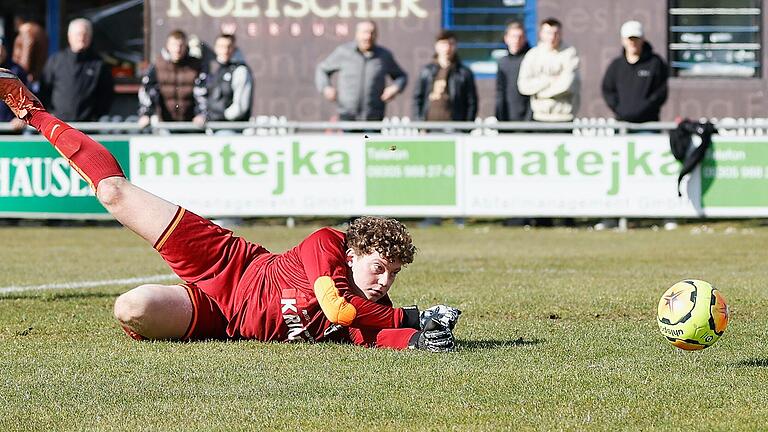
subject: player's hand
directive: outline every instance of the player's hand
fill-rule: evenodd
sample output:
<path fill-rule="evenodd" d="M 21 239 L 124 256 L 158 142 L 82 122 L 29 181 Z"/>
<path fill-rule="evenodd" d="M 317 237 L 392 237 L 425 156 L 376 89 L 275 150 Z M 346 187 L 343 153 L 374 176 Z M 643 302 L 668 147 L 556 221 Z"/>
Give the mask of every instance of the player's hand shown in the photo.
<path fill-rule="evenodd" d="M 323 89 L 323 95 L 327 100 L 332 101 L 336 101 L 337 96 L 337 92 L 335 88 L 333 87 L 328 86 Z"/>
<path fill-rule="evenodd" d="M 433 325 L 432 322 L 433 321 L 442 327 L 451 330 L 454 328 L 461 314 L 461 310 L 445 305 L 437 305 L 421 312 L 420 317 L 420 326 L 422 330 L 424 330 Z"/>
<path fill-rule="evenodd" d="M 431 352 L 451 352 L 455 350 L 455 340 L 451 330 L 446 328 L 437 328 L 439 329 L 427 330 L 416 333 L 418 336 L 409 348 L 424 350 Z"/>
<path fill-rule="evenodd" d="M 383 90 L 383 91 L 381 95 L 381 99 L 383 102 L 387 102 L 391 100 L 399 93 L 400 89 L 397 85 L 393 84 L 388 86 Z"/>

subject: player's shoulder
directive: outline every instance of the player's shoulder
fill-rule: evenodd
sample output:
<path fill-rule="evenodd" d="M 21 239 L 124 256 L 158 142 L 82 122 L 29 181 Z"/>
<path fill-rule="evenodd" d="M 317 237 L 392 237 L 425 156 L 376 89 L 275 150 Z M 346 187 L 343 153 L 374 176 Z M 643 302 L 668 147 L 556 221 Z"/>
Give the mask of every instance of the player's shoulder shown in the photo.
<path fill-rule="evenodd" d="M 345 250 L 346 238 L 345 233 L 329 227 L 318 229 L 318 230 L 307 236 L 299 245 L 299 249 L 320 251 L 324 253 L 330 253 L 334 255 L 343 254 Z"/>
<path fill-rule="evenodd" d="M 324 227 L 315 231 L 306 237 L 302 242 L 303 244 L 310 243 L 317 243 L 325 245 L 335 245 L 342 247 L 345 242 L 345 233 L 330 227 Z"/>
<path fill-rule="evenodd" d="M 317 230 L 308 236 L 307 239 L 312 238 L 326 240 L 334 241 L 343 243 L 345 239 L 345 233 L 341 231 L 331 227 L 324 227 Z"/>

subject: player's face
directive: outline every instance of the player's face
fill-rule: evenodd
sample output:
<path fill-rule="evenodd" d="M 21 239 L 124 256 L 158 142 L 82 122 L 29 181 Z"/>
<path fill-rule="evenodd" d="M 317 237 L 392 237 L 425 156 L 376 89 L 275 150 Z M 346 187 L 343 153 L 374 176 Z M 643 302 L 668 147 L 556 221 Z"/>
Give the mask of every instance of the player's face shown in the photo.
<path fill-rule="evenodd" d="M 347 251 L 347 256 L 351 269 L 353 282 L 356 287 L 365 298 L 372 301 L 377 301 L 387 294 L 394 282 L 397 275 L 402 270 L 402 263 L 398 260 L 388 261 L 375 251 L 371 254 L 365 255 L 357 255 L 351 249 Z"/>
<path fill-rule="evenodd" d="M 186 40 L 173 37 L 167 38 L 166 47 L 169 53 L 171 61 L 175 63 L 182 59 L 186 53 Z"/>
<path fill-rule="evenodd" d="M 526 41 L 525 33 L 522 28 L 512 27 L 505 33 L 504 40 L 508 48 L 509 52 L 513 54 L 517 54 L 523 47 Z"/>
<path fill-rule="evenodd" d="M 561 37 L 561 31 L 560 27 L 545 24 L 540 27 L 539 37 L 540 43 L 552 49 L 556 49 L 560 45 Z"/>
<path fill-rule="evenodd" d="M 370 51 L 373 47 L 375 43 L 376 39 L 376 29 L 373 23 L 367 22 L 362 22 L 357 25 L 356 30 L 355 38 L 357 43 L 358 49 L 363 52 Z"/>
<path fill-rule="evenodd" d="M 225 64 L 230 61 L 233 55 L 234 51 L 234 45 L 231 40 L 227 38 L 221 37 L 216 40 L 214 46 L 214 51 L 218 62 Z"/>

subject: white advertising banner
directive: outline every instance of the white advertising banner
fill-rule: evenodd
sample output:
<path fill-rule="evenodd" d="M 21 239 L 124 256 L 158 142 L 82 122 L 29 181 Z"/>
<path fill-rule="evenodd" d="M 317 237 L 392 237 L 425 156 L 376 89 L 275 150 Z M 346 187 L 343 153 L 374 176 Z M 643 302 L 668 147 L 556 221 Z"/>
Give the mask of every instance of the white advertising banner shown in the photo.
<path fill-rule="evenodd" d="M 421 217 L 429 216 L 526 217 L 768 217 L 768 138 L 716 136 L 699 167 L 683 180 L 680 198 L 677 194 L 677 179 L 681 164 L 671 156 L 667 135 L 642 135 L 585 137 L 562 134 L 505 134 L 494 136 L 443 134 L 404 136 L 341 134 L 274 136 L 216 136 L 192 135 L 99 137 L 136 185 L 204 216 L 350 216 L 366 214 Z M 0 217 L 93 219 L 110 217 L 86 184 L 45 140 L 11 137 L 0 140 Z"/>
<path fill-rule="evenodd" d="M 354 215 L 520 217 L 533 216 L 575 217 L 635 217 L 768 216 L 768 142 L 754 138 L 718 138 L 699 167 L 684 179 L 679 198 L 676 185 L 680 164 L 671 154 L 667 135 L 644 135 L 585 137 L 562 134 L 507 134 L 495 136 L 437 135 L 393 137 L 377 135 L 348 134 L 254 137 L 232 136 L 203 136 L 133 137 L 130 142 L 130 179 L 140 187 L 206 216 Z"/>
<path fill-rule="evenodd" d="M 461 160 L 467 173 L 463 187 L 466 196 L 465 207 L 467 213 L 482 216 L 696 216 L 699 186 L 697 173 L 681 185 L 682 197 L 677 196 L 677 181 L 680 165 L 671 154 L 668 137 L 659 135 L 646 135 L 583 137 L 561 134 L 512 134 L 493 137 L 467 137 L 463 141 Z"/>
<path fill-rule="evenodd" d="M 262 137 L 224 136 L 190 136 L 138 137 L 130 140 L 131 182 L 157 195 L 191 210 L 207 216 L 266 215 L 338 215 L 357 214 L 364 206 L 364 190 L 363 148 L 360 137 L 338 135 L 328 136 L 284 136 Z"/>

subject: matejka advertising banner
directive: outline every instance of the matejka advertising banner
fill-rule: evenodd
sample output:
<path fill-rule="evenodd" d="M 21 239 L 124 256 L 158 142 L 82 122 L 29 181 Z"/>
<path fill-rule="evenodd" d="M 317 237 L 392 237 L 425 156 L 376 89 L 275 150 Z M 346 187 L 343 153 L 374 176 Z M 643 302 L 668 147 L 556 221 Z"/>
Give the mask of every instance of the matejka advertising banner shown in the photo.
<path fill-rule="evenodd" d="M 206 216 L 292 216 L 376 214 L 398 216 L 457 216 L 502 217 L 518 216 L 735 217 L 768 216 L 768 141 L 757 138 L 717 138 L 700 167 L 682 181 L 682 197 L 677 196 L 677 181 L 680 165 L 671 155 L 666 135 L 638 135 L 603 137 L 583 137 L 555 134 L 513 134 L 488 137 L 457 135 L 427 135 L 407 137 L 348 135 L 302 135 L 267 137 L 221 136 L 144 136 L 119 139 L 101 138 L 114 154 L 133 183 L 157 195 Z M 0 217 L 108 218 L 90 189 L 46 141 L 10 138 L 0 142 Z"/>

